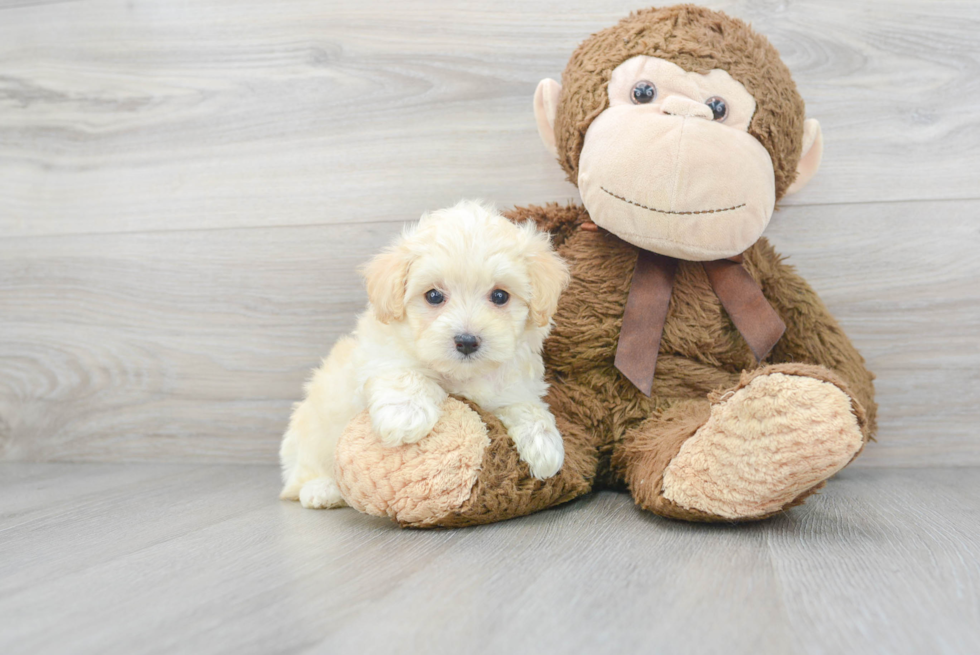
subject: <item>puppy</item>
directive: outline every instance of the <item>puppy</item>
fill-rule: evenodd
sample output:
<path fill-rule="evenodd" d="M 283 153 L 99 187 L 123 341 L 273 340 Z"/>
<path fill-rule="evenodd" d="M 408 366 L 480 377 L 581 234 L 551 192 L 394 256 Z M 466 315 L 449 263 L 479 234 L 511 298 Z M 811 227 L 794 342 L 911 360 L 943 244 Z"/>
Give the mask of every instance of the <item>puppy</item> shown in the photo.
<path fill-rule="evenodd" d="M 470 399 L 500 419 L 535 478 L 555 476 L 564 461 L 564 447 L 553 416 L 542 399 L 547 389 L 541 353 L 559 297 L 569 280 L 566 265 L 551 247 L 549 237 L 529 223 L 518 226 L 479 202 L 463 201 L 453 207 L 424 215 L 417 224 L 406 229 L 399 240 L 368 263 L 364 269 L 369 303 L 353 334 L 341 338 L 305 387 L 306 398 L 295 407 L 280 450 L 284 486 L 280 498 L 298 500 L 306 508 L 327 508 L 345 505 L 333 475 L 335 444 L 351 418 L 368 408 L 373 430 L 385 446 L 415 443 L 427 435 L 440 418 L 442 404 L 450 393 Z"/>

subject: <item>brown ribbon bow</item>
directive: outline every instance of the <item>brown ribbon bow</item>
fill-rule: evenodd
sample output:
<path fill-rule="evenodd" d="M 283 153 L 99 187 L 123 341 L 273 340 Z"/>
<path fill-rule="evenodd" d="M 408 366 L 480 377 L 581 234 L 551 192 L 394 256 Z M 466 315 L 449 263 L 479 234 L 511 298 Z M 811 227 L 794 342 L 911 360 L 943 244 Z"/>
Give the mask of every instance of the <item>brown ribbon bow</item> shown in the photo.
<path fill-rule="evenodd" d="M 625 309 L 614 365 L 639 389 L 648 397 L 651 393 L 661 337 L 668 310 L 677 263 L 676 259 L 640 249 Z M 764 296 L 761 289 L 742 265 L 742 256 L 729 259 L 703 262 L 703 267 L 719 300 L 758 361 L 765 358 L 784 333 L 786 326 Z"/>

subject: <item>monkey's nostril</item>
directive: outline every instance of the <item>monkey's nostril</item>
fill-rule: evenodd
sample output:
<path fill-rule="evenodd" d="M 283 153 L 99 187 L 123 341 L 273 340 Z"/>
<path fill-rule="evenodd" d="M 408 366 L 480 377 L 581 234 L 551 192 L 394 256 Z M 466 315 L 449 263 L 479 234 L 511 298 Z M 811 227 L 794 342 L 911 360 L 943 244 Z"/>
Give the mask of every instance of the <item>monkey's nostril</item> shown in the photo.
<path fill-rule="evenodd" d="M 480 346 L 480 339 L 474 335 L 470 334 L 458 334 L 460 335 L 455 335 L 454 340 L 456 346 L 456 350 L 466 355 L 469 355 L 478 350 Z"/>
<path fill-rule="evenodd" d="M 710 121 L 714 119 L 712 110 L 703 104 L 686 97 L 675 95 L 667 97 L 663 102 L 661 111 L 666 114 L 681 117 L 695 117 L 704 118 Z"/>

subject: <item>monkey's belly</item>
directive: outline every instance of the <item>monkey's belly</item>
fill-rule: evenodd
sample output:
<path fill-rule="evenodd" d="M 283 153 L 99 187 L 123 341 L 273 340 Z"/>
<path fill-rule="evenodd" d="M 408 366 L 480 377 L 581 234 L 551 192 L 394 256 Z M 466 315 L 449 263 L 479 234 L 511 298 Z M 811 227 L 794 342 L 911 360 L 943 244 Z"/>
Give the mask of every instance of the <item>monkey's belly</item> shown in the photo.
<path fill-rule="evenodd" d="M 637 252 L 636 248 L 604 232 L 579 231 L 564 242 L 559 251 L 569 264 L 572 281 L 559 303 L 554 329 L 545 346 L 545 363 L 558 401 L 553 409 L 591 430 L 600 449 L 620 439 L 627 429 L 678 399 L 704 397 L 712 390 L 736 383 L 740 371 L 756 365 L 751 353 L 718 301 L 699 262 L 679 262 L 661 342 L 651 398 L 646 397 L 614 367 L 616 349 Z"/>

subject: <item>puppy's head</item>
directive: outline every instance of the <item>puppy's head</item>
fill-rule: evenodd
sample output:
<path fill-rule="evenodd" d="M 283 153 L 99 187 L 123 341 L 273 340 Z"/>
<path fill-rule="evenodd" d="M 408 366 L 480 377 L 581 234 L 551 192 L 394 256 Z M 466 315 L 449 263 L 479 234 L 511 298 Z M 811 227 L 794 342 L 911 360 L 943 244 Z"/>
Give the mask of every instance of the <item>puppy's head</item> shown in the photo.
<path fill-rule="evenodd" d="M 550 327 L 550 321 L 569 276 L 565 264 L 551 248 L 548 235 L 537 231 L 531 223 L 517 225 L 480 203 L 465 201 L 453 207 L 424 215 L 418 223 L 405 231 L 400 240 L 369 262 L 364 271 L 372 311 L 383 324 L 401 323 L 409 330 L 416 355 L 428 366 L 445 375 L 464 378 L 487 371 L 514 357 L 519 347 L 527 345 L 537 352 Z"/>

